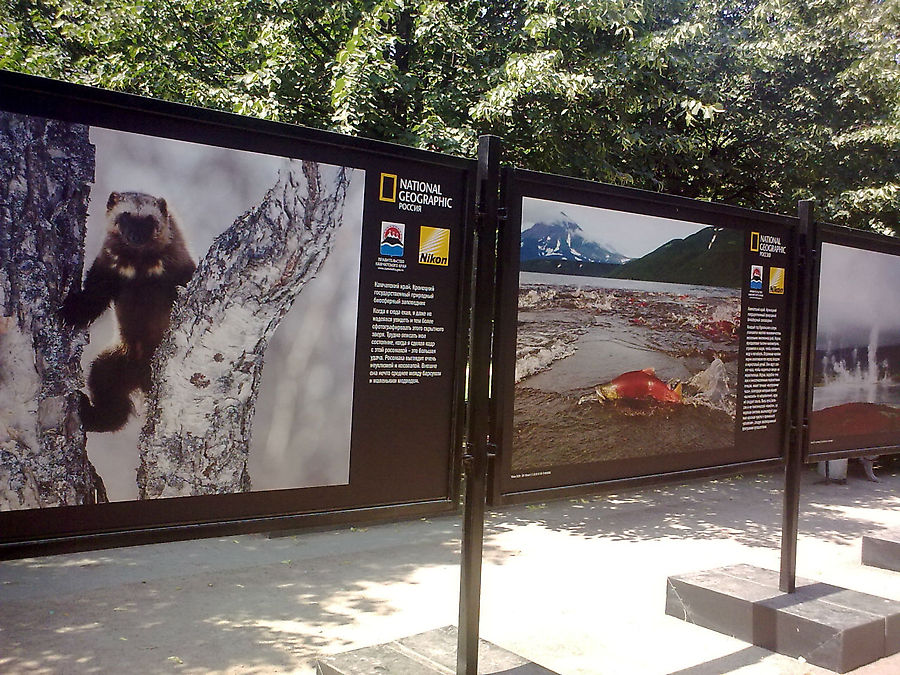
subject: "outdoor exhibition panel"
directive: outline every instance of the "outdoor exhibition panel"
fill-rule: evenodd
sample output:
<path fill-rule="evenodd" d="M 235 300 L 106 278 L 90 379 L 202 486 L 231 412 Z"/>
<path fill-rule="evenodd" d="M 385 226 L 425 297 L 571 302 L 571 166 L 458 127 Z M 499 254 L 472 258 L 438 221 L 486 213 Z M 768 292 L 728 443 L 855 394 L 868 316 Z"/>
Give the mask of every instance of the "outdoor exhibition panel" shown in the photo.
<path fill-rule="evenodd" d="M 495 345 L 494 438 L 499 450 L 493 466 L 493 501 L 525 500 L 537 490 L 589 491 L 597 483 L 721 467 L 777 464 L 784 452 L 787 428 L 787 374 L 796 276 L 793 246 L 796 219 L 726 206 L 524 171 L 509 171 L 503 182 L 507 220 L 500 237 L 497 335 Z"/>
<path fill-rule="evenodd" d="M 467 320 L 462 306 L 464 249 L 470 246 L 475 162 L 386 144 L 3 72 L 0 76 L 0 498 L 0 543 L 226 522 L 280 519 L 267 530 L 294 522 L 286 517 L 374 507 L 376 517 L 400 508 L 433 512 L 455 507 Z"/>
<path fill-rule="evenodd" d="M 876 455 L 900 451 L 900 242 L 895 238 L 832 226 L 821 225 L 815 228 L 814 302 L 811 314 L 810 364 L 807 379 L 809 390 L 809 434 L 806 459 L 810 461 L 862 455 Z"/>

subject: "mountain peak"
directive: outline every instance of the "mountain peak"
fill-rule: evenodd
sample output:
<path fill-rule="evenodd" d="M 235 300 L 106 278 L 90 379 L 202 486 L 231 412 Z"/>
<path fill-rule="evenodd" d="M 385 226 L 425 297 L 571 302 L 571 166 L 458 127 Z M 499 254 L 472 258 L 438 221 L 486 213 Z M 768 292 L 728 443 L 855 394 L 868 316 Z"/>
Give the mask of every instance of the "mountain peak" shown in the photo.
<path fill-rule="evenodd" d="M 559 216 L 551 222 L 539 221 L 521 233 L 520 248 L 520 261 L 549 259 L 618 264 L 626 262 L 628 258 L 595 241 L 585 238 L 583 229 L 569 216 L 560 210 Z"/>

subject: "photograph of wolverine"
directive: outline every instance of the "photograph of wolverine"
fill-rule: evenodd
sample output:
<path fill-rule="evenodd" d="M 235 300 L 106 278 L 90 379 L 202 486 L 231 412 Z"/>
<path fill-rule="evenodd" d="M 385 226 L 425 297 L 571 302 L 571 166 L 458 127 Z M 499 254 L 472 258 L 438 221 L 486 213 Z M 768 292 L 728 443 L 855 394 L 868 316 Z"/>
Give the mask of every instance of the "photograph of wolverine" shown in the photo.
<path fill-rule="evenodd" d="M 0 349 L 5 381 L 0 407 L 0 510 L 140 499 L 340 485 L 348 484 L 364 179 L 362 170 L 129 132 L 0 112 L 0 133 L 11 191 L 0 194 L 0 208 L 14 213 L 39 184 L 47 193 L 36 225 L 21 222 L 15 235 L 28 242 L 29 228 L 53 228 L 56 242 L 67 227 L 82 229 L 64 252 L 78 262 L 70 280 L 48 278 L 55 268 L 34 263 L 51 252 L 6 250 L 0 258 Z M 56 344 L 40 345 L 47 353 L 80 354 L 80 367 L 68 388 L 51 398 L 30 363 L 42 364 L 46 356 L 36 356 L 41 325 L 53 327 Z M 37 152 L 47 166 L 44 178 L 19 160 L 24 150 Z M 51 171 L 82 175 L 83 185 L 57 187 Z M 69 467 L 42 449 L 49 439 L 72 459 Z M 23 299 L 38 286 L 52 308 Z M 51 414 L 56 416 L 55 437 L 39 432 Z"/>

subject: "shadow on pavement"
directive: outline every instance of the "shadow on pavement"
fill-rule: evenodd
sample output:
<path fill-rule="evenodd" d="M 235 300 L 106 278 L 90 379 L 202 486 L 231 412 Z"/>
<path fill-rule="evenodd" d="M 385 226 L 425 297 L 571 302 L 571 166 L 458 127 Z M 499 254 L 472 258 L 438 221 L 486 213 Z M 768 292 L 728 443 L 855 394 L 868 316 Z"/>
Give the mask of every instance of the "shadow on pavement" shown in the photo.
<path fill-rule="evenodd" d="M 725 478 L 619 492 L 543 504 L 510 507 L 495 511 L 489 516 L 487 534 L 498 534 L 526 523 L 580 536 L 636 541 L 674 538 L 709 539 L 728 539 L 749 545 L 776 548 L 780 547 L 783 481 L 782 473 L 778 472 Z M 821 484 L 819 475 L 810 467 L 804 473 L 801 494 L 800 533 L 838 543 L 851 543 L 872 529 L 871 512 L 878 509 L 893 509 L 900 506 L 895 484 L 888 480 L 876 484 L 852 474 L 846 484 Z M 890 466 L 880 472 L 886 478 L 900 474 L 900 467 Z M 862 509 L 861 517 L 853 516 L 856 509 Z M 735 504 L 743 504 L 746 508 L 735 508 Z"/>

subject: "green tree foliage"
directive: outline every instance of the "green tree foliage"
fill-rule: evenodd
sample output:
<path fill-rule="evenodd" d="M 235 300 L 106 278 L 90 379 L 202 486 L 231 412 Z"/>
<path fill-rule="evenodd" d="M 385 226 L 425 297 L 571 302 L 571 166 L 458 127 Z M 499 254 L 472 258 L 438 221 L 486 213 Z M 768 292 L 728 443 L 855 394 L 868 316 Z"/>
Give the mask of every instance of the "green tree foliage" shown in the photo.
<path fill-rule="evenodd" d="M 817 198 L 826 218 L 838 223 L 884 231 L 900 230 L 900 0 L 377 0 L 318 3 L 307 0 L 43 0 L 10 0 L 0 14 L 1 67 L 471 156 L 480 132 L 503 136 L 508 160 L 525 167 L 790 214 L 798 198 Z"/>
<path fill-rule="evenodd" d="M 363 11 L 355 2 L 320 3 L 265 0 L 8 0 L 0 6 L 0 67 L 70 81 L 277 120 L 320 126 L 331 117 L 330 97 L 333 59 Z"/>

